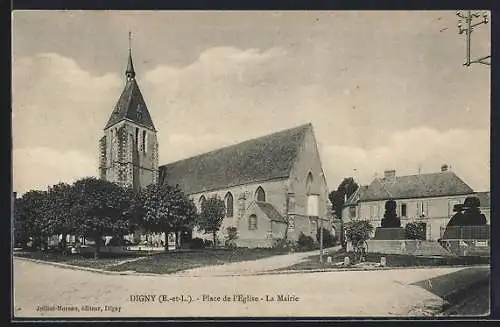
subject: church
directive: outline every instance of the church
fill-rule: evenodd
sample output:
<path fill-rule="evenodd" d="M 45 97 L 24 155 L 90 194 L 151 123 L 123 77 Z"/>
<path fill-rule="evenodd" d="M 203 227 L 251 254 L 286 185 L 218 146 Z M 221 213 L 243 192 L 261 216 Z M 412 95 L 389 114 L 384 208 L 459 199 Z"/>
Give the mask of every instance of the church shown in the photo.
<path fill-rule="evenodd" d="M 153 183 L 177 185 L 194 200 L 198 210 L 206 199 L 216 196 L 225 201 L 226 213 L 217 237 L 223 243 L 227 227 L 236 227 L 238 236 L 236 242 L 238 247 L 272 247 L 279 239 L 297 240 L 301 232 L 316 239 L 317 229 L 322 226 L 332 232 L 332 219 L 327 186 L 313 129 L 310 123 L 284 130 L 164 165 L 159 166 L 157 133 L 137 81 L 130 49 L 125 73 L 126 84 L 104 129 L 104 135 L 100 140 L 99 178 L 115 182 L 120 185 L 141 188 Z M 195 229 L 191 236 L 208 239 L 212 236 Z"/>

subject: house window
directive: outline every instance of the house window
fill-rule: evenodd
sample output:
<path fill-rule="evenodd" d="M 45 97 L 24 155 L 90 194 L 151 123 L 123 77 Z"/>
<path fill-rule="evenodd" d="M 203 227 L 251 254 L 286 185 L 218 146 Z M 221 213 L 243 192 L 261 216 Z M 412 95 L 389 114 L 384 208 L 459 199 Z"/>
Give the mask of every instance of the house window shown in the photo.
<path fill-rule="evenodd" d="M 146 144 L 147 144 L 146 142 L 147 134 L 145 130 L 143 131 L 142 140 L 142 149 L 145 154 L 146 152 Z"/>
<path fill-rule="evenodd" d="M 311 188 L 313 181 L 313 177 L 311 172 L 309 172 L 306 179 L 306 194 L 310 194 L 311 192 Z"/>
<path fill-rule="evenodd" d="M 425 203 L 424 201 L 420 201 L 418 202 L 417 203 L 417 216 L 420 217 L 424 217 L 426 216 L 426 212 Z"/>
<path fill-rule="evenodd" d="M 402 203 L 401 206 L 401 216 L 403 217 L 407 217 L 407 205 L 406 203 Z"/>
<path fill-rule="evenodd" d="M 295 224 L 294 217 L 289 217 L 288 222 L 288 229 L 292 231 L 295 229 Z"/>
<path fill-rule="evenodd" d="M 256 191 L 255 196 L 256 200 L 261 202 L 265 202 L 266 200 L 266 195 L 262 187 L 259 186 Z"/>
<path fill-rule="evenodd" d="M 351 218 L 351 219 L 356 217 L 356 206 L 350 206 L 349 209 L 349 218 Z"/>
<path fill-rule="evenodd" d="M 307 200 L 307 215 L 310 216 L 317 216 L 319 215 L 318 211 L 319 207 L 319 195 L 308 195 Z"/>
<path fill-rule="evenodd" d="M 375 207 L 374 205 L 370 205 L 370 216 L 369 214 L 370 218 L 374 218 L 375 216 Z"/>
<path fill-rule="evenodd" d="M 226 217 L 233 217 L 233 197 L 231 193 L 229 192 L 228 192 L 225 197 L 226 215 Z"/>
<path fill-rule="evenodd" d="M 248 221 L 248 229 L 251 230 L 256 230 L 257 228 L 257 216 L 254 214 L 253 214 L 249 216 Z"/>

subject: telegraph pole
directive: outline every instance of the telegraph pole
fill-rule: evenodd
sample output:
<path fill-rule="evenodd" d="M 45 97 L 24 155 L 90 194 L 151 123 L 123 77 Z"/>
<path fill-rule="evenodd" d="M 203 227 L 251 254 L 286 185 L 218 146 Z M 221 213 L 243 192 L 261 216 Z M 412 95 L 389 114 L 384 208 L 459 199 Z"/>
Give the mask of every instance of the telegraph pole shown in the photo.
<path fill-rule="evenodd" d="M 489 22 L 487 12 L 484 12 L 482 16 L 482 20 L 475 22 L 473 20 L 481 17 L 481 14 L 477 13 L 473 13 L 470 9 L 464 13 L 457 11 L 456 15 L 459 17 L 458 28 L 458 33 L 461 34 L 465 33 L 466 37 L 466 60 L 463 66 L 469 66 L 474 63 L 478 63 L 490 66 L 490 62 L 486 61 L 492 57 L 490 55 L 478 58 L 479 59 L 471 59 L 471 35 L 474 28 L 479 25 L 486 24 Z"/>

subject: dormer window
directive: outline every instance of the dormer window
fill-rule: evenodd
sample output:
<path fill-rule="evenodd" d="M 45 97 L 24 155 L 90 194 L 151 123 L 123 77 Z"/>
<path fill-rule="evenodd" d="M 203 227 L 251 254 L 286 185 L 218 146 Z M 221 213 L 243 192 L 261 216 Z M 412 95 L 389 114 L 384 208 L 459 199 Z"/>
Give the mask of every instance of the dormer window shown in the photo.
<path fill-rule="evenodd" d="M 141 104 L 138 104 L 137 107 L 137 117 L 138 119 L 142 119 L 143 114 L 142 113 L 142 108 Z"/>

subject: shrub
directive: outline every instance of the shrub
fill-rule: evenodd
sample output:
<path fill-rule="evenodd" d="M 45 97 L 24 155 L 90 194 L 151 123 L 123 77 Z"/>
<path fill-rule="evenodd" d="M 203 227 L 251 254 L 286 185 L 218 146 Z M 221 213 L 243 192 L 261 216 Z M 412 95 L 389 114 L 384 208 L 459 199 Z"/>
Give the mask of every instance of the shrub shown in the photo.
<path fill-rule="evenodd" d="M 426 237 L 426 233 L 425 224 L 420 222 L 410 222 L 406 224 L 405 229 L 406 239 L 417 240 L 425 240 Z"/>
<path fill-rule="evenodd" d="M 396 208 L 396 201 L 392 200 L 388 200 L 385 204 L 385 210 L 384 217 L 381 221 L 381 227 L 386 228 L 397 228 L 401 227 L 401 222 L 399 217 L 397 217 Z"/>
<path fill-rule="evenodd" d="M 234 248 L 236 247 L 236 243 L 235 241 L 238 237 L 238 232 L 236 227 L 231 226 L 226 228 L 226 235 L 225 246 L 230 248 Z"/>
<path fill-rule="evenodd" d="M 322 228 L 323 230 L 323 247 L 331 247 L 338 243 L 338 238 L 331 233 L 328 229 L 324 228 Z M 317 231 L 316 238 L 317 242 L 320 242 L 321 236 L 321 229 L 318 229 Z"/>
<path fill-rule="evenodd" d="M 288 249 L 293 250 L 297 247 L 297 243 L 294 241 L 287 239 L 277 239 L 273 244 L 273 248 Z"/>
<path fill-rule="evenodd" d="M 213 243 L 214 244 L 212 240 L 204 239 L 203 241 L 204 247 L 213 247 Z"/>
<path fill-rule="evenodd" d="M 193 238 L 190 242 L 190 248 L 193 249 L 203 249 L 205 245 L 204 240 L 200 238 Z"/>
<path fill-rule="evenodd" d="M 354 220 L 346 223 L 345 225 L 346 239 L 354 246 L 359 242 L 368 240 L 373 230 L 373 225 L 367 220 Z"/>
<path fill-rule="evenodd" d="M 110 246 L 121 246 L 126 245 L 126 241 L 121 237 L 117 236 L 113 236 L 110 240 L 108 244 Z"/>
<path fill-rule="evenodd" d="M 310 236 L 305 235 L 302 231 L 299 235 L 298 241 L 297 244 L 298 250 L 303 251 L 313 250 L 317 248 L 316 244 L 313 238 Z"/>

